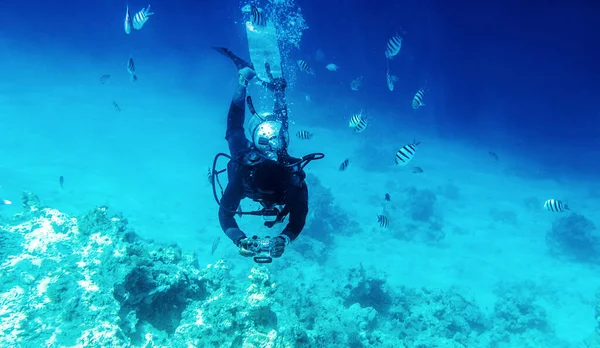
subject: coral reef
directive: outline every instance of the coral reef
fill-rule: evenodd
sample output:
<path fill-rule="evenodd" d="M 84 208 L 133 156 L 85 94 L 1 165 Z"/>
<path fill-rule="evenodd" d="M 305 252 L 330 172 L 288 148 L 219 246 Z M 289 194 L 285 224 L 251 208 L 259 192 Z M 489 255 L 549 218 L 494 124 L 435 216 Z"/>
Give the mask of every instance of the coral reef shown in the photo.
<path fill-rule="evenodd" d="M 573 213 L 566 217 L 562 217 L 553 222 L 552 227 L 546 234 L 546 241 L 549 248 L 555 255 L 576 261 L 589 262 L 600 262 L 600 235 L 592 221 L 582 215 Z"/>
<path fill-rule="evenodd" d="M 330 189 L 324 187 L 316 176 L 308 174 L 306 178 L 307 185 L 310 189 L 309 212 L 307 219 L 307 226 L 303 232 L 303 236 L 309 236 L 324 243 L 326 245 L 332 244 L 333 236 L 348 235 L 359 230 L 358 225 L 353 221 L 349 217 L 339 206 L 335 205 L 333 196 Z"/>
<path fill-rule="evenodd" d="M 484 314 L 474 302 L 465 298 L 456 291 L 424 288 L 391 287 L 386 280 L 386 276 L 361 266 L 346 271 L 323 269 L 317 262 L 284 257 L 278 267 L 271 269 L 267 266 L 248 267 L 240 260 L 234 264 L 221 260 L 201 268 L 194 255 L 175 246 L 162 245 L 139 237 L 120 214 L 111 214 L 108 207 L 98 207 L 77 218 L 43 206 L 33 195 L 27 195 L 24 212 L 4 221 L 0 231 L 5 248 L 0 270 L 0 342 L 7 346 L 188 347 L 442 347 L 563 346 L 556 338 L 544 312 L 527 290 L 532 286 L 507 285 L 499 288 L 497 301 L 492 314 Z"/>

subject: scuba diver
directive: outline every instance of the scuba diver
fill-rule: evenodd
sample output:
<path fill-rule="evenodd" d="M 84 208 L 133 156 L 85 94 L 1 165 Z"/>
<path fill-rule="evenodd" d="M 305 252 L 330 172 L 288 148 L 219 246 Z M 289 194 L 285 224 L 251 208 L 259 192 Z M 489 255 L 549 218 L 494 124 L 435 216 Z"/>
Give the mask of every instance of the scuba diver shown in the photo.
<path fill-rule="evenodd" d="M 271 257 L 281 257 L 287 245 L 296 239 L 304 228 L 308 210 L 308 190 L 305 181 L 306 174 L 302 168 L 312 160 L 323 158 L 323 154 L 313 154 L 298 158 L 291 157 L 287 152 L 289 139 L 288 132 L 287 105 L 285 99 L 286 80 L 282 77 L 273 79 L 268 62 L 265 66 L 269 77 L 269 81 L 260 80 L 256 75 L 253 65 L 238 57 L 226 48 L 214 47 L 214 49 L 231 59 L 238 69 L 238 80 L 227 117 L 226 139 L 228 143 L 230 155 L 218 154 L 213 164 L 212 176 L 213 192 L 219 206 L 219 221 L 224 232 L 239 249 L 240 254 L 244 256 L 254 256 L 255 262 L 271 262 Z M 264 243 L 262 250 L 257 236 L 249 238 L 239 228 L 235 218 L 236 213 L 276 217 L 274 221 L 266 221 L 264 226 L 271 227 L 282 222 L 288 214 L 290 220 L 280 234 Z M 274 95 L 275 103 L 273 113 L 265 116 L 258 115 L 254 108 L 251 97 L 247 96 L 247 84 L 255 78 Z M 221 185 L 217 175 L 225 171 L 215 171 L 217 159 L 221 155 L 231 159 L 227 165 L 228 181 L 220 202 L 216 195 L 215 182 Z M 244 212 L 239 209 L 242 198 L 249 198 L 262 204 L 263 209 L 256 212 Z M 258 124 L 249 126 L 251 141 L 246 137 L 244 127 L 246 103 L 253 116 L 252 121 Z M 266 257 L 256 256 L 267 248 Z"/>

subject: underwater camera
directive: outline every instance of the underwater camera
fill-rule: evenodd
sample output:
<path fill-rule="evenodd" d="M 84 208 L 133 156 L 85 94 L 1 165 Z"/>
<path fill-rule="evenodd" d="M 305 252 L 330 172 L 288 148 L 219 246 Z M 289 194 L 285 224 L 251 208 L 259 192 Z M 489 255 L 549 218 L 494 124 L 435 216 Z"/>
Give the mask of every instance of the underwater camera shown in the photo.
<path fill-rule="evenodd" d="M 268 236 L 261 238 L 255 235 L 247 242 L 246 248 L 254 253 L 254 261 L 261 264 L 268 263 L 272 263 L 271 251 L 274 243 L 272 239 Z"/>

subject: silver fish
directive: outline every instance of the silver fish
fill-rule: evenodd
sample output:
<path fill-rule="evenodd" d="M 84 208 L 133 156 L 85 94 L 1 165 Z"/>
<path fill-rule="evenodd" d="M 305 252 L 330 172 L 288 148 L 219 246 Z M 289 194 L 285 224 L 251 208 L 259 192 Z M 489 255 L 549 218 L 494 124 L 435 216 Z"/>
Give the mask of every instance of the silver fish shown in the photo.
<path fill-rule="evenodd" d="M 331 63 L 326 65 L 326 69 L 330 71 L 337 71 L 339 67 L 338 66 L 337 64 Z"/>
<path fill-rule="evenodd" d="M 352 90 L 354 91 L 358 91 L 362 85 L 364 78 L 363 76 L 359 76 L 352 80 L 350 84 Z"/>
<path fill-rule="evenodd" d="M 125 33 L 129 35 L 131 33 L 131 29 L 132 23 L 131 17 L 128 5 L 127 6 L 126 11 L 126 15 L 124 21 L 124 29 Z"/>
<path fill-rule="evenodd" d="M 135 64 L 132 58 L 133 57 L 130 57 L 127 64 L 127 70 L 128 72 L 131 76 L 131 82 L 133 82 L 137 81 L 136 70 Z"/>
<path fill-rule="evenodd" d="M 149 16 L 154 15 L 154 13 L 150 11 L 150 5 L 145 9 L 143 8 L 134 15 L 132 23 L 134 29 L 139 30 L 143 27 L 144 24 L 148 21 L 149 17 Z"/>
<path fill-rule="evenodd" d="M 0 205 L 11 205 L 12 203 L 11 201 L 4 199 L 0 199 Z"/>
<path fill-rule="evenodd" d="M 220 242 L 220 236 L 219 236 L 213 241 L 211 249 L 211 255 L 215 255 L 214 254 L 217 249 Z"/>
<path fill-rule="evenodd" d="M 394 90 L 394 83 L 398 80 L 397 76 L 391 75 L 389 70 L 388 69 L 386 73 L 386 77 L 387 85 L 389 90 L 392 91 Z"/>

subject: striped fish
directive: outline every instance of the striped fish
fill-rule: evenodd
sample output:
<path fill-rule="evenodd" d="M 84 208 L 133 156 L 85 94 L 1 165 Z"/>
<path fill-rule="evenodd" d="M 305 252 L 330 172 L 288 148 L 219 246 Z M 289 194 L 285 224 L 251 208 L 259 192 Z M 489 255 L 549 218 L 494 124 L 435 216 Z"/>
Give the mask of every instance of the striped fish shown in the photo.
<path fill-rule="evenodd" d="M 363 82 L 364 77 L 363 76 L 359 76 L 352 80 L 350 86 L 351 84 L 351 90 L 356 91 L 358 91 L 360 88 Z"/>
<path fill-rule="evenodd" d="M 417 146 L 421 143 L 419 142 L 413 141 L 413 143 L 411 143 L 407 144 L 397 151 L 395 157 L 395 161 L 396 165 L 401 166 L 403 166 L 409 163 L 413 158 L 415 154 Z"/>
<path fill-rule="evenodd" d="M 352 115 L 349 122 L 349 127 L 353 129 L 356 133 L 360 133 L 364 131 L 367 127 L 369 122 L 367 118 L 363 116 L 363 112 L 361 109 L 361 112 L 357 114 Z"/>
<path fill-rule="evenodd" d="M 347 168 L 349 164 L 349 159 L 344 160 L 340 165 L 339 168 L 340 171 L 345 171 Z"/>
<path fill-rule="evenodd" d="M 210 167 L 208 167 L 207 178 L 207 179 L 210 185 L 211 184 L 213 183 L 213 178 L 212 171 Z"/>
<path fill-rule="evenodd" d="M 128 72 L 131 76 L 131 82 L 133 82 L 137 81 L 136 71 L 135 64 L 132 58 L 133 57 L 130 57 L 127 64 L 127 70 Z"/>
<path fill-rule="evenodd" d="M 382 215 L 377 215 L 378 222 L 380 226 L 380 227 L 384 228 L 388 228 L 389 226 L 389 220 L 386 216 Z"/>
<path fill-rule="evenodd" d="M 548 211 L 555 212 L 562 212 L 566 210 L 570 210 L 567 204 L 559 200 L 549 199 L 544 204 L 544 209 Z"/>
<path fill-rule="evenodd" d="M 413 98 L 412 103 L 412 108 L 416 110 L 417 109 L 425 105 L 423 102 L 424 92 L 425 94 L 425 90 L 426 89 L 422 88 L 420 89 L 419 89 Z"/>
<path fill-rule="evenodd" d="M 313 136 L 313 134 L 305 130 L 301 130 L 297 132 L 296 135 L 299 139 L 306 140 L 311 139 Z"/>
<path fill-rule="evenodd" d="M 297 63 L 300 69 L 301 70 L 306 73 L 310 75 L 314 75 L 314 71 L 310 67 L 304 60 L 297 60 Z"/>
<path fill-rule="evenodd" d="M 143 27 L 143 26 L 148 20 L 151 15 L 154 15 L 154 13 L 150 11 L 150 5 L 145 9 L 143 8 L 135 14 L 132 21 L 133 27 L 134 29 L 139 30 Z"/>
<path fill-rule="evenodd" d="M 127 4 L 126 11 L 126 15 L 124 21 L 124 29 L 125 33 L 129 35 L 131 32 L 132 21 L 128 5 Z"/>
<path fill-rule="evenodd" d="M 403 38 L 400 34 L 396 34 L 389 39 L 386 46 L 385 55 L 387 59 L 391 59 L 399 53 L 401 49 L 402 45 Z"/>
<path fill-rule="evenodd" d="M 267 20 L 265 16 L 262 13 L 256 6 L 252 5 L 251 6 L 251 23 L 255 26 L 259 26 L 263 27 L 266 26 Z"/>

